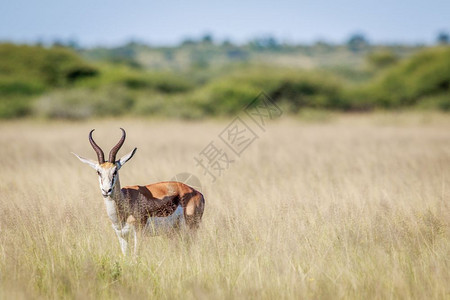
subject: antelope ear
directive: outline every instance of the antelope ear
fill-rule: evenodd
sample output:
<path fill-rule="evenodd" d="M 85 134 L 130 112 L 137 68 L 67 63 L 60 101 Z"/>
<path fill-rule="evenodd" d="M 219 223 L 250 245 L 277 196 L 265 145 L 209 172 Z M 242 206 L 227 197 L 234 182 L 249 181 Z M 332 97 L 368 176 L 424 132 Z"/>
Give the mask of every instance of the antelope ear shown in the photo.
<path fill-rule="evenodd" d="M 118 167 L 119 168 L 124 165 L 127 161 L 131 159 L 135 153 L 137 149 L 138 148 L 134 148 L 132 151 L 120 158 L 118 162 L 117 161 Z"/>
<path fill-rule="evenodd" d="M 90 166 L 95 169 L 97 169 L 98 165 L 99 164 L 95 161 L 88 159 L 82 157 L 72 152 L 70 152 L 74 155 L 82 162 L 89 165 Z"/>

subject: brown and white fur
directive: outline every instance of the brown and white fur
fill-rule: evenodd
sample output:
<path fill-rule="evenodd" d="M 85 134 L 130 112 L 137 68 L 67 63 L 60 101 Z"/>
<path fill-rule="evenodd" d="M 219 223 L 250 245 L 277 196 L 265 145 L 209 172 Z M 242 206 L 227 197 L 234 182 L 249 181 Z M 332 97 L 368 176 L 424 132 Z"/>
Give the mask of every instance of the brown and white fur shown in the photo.
<path fill-rule="evenodd" d="M 118 171 L 136 153 L 137 147 L 116 161 L 115 156 L 125 140 L 126 132 L 122 129 L 122 138 L 110 152 L 109 161 L 105 161 L 103 151 L 94 141 L 92 137 L 93 129 L 89 134 L 89 140 L 98 157 L 98 162 L 81 157 L 73 153 L 80 161 L 87 164 L 96 170 L 99 177 L 99 183 L 106 208 L 107 214 L 118 237 L 123 254 L 126 255 L 128 251 L 128 243 L 130 238 L 134 238 L 134 250 L 136 254 L 137 242 L 136 229 L 155 235 L 185 226 L 190 229 L 197 229 L 203 214 L 205 202 L 202 194 L 184 183 L 171 181 L 158 183 L 142 186 L 137 185 L 121 188 Z"/>

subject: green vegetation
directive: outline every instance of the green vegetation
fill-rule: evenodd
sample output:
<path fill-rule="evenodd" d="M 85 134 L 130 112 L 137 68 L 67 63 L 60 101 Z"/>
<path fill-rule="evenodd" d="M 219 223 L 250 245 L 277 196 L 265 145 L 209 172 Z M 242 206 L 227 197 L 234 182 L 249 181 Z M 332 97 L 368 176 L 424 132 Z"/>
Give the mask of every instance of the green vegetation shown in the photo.
<path fill-rule="evenodd" d="M 94 76 L 98 73 L 97 69 L 86 62 L 69 49 L 61 47 L 55 47 L 48 49 L 36 46 L 30 46 L 7 44 L 2 44 L 0 48 L 0 78 L 2 85 L 1 94 L 37 94 L 48 88 L 66 86 L 82 78 Z"/>
<path fill-rule="evenodd" d="M 420 52 L 408 59 L 391 68 L 370 83 L 362 92 L 366 96 L 361 98 L 366 100 L 372 107 L 393 108 L 399 108 L 417 105 L 424 107 L 434 104 L 436 109 L 446 110 L 450 110 L 450 47 L 437 47 L 439 48 L 428 49 Z"/>
<path fill-rule="evenodd" d="M 31 113 L 31 107 L 33 98 L 40 95 L 45 92 L 57 88 L 69 88 L 79 80 L 85 78 L 97 75 L 98 70 L 90 64 L 87 63 L 72 51 L 68 49 L 60 47 L 56 47 L 49 49 L 36 46 L 21 46 L 10 44 L 0 44 L 0 118 L 16 117 L 26 115 Z"/>
<path fill-rule="evenodd" d="M 255 40 L 241 47 L 225 42 L 218 46 L 209 39 L 205 38 L 198 42 L 187 40 L 181 46 L 170 48 L 153 48 L 134 42 L 114 49 L 101 48 L 76 50 L 61 46 L 49 47 L 0 44 L 0 118 L 12 118 L 28 116 L 70 119 L 124 115 L 157 116 L 176 118 L 197 118 L 235 114 L 263 90 L 271 97 L 288 113 L 299 114 L 304 109 L 350 111 L 415 108 L 450 111 L 450 46 L 424 48 L 400 46 L 372 46 L 360 38 L 345 46 L 320 43 L 310 46 L 297 46 L 283 45 L 270 38 Z"/>

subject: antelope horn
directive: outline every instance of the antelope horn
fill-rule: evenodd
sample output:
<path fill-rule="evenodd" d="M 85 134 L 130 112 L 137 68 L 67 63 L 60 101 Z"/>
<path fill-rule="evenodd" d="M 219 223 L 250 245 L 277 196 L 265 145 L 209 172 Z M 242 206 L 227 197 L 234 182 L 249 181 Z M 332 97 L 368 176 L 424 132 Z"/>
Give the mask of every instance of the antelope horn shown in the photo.
<path fill-rule="evenodd" d="M 92 137 L 92 132 L 96 129 L 92 129 L 89 134 L 89 140 L 93 148 L 97 154 L 98 160 L 99 163 L 102 164 L 105 162 L 104 157 L 104 153 L 100 147 L 96 144 Z"/>
<path fill-rule="evenodd" d="M 116 155 L 119 150 L 122 146 L 125 140 L 126 134 L 124 129 L 123 128 L 119 128 L 122 130 L 122 136 L 118 143 L 112 148 L 109 154 L 109 162 L 114 163 L 115 163 L 115 161 Z"/>

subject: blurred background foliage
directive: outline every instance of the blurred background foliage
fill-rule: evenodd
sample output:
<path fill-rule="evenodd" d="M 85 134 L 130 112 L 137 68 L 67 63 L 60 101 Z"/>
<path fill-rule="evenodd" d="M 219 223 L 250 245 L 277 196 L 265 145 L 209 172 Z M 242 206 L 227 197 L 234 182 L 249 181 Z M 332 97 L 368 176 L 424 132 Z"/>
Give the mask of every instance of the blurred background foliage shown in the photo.
<path fill-rule="evenodd" d="M 59 43 L 52 45 L 21 45 L 5 43 L 0 43 L 0 118 L 39 117 L 55 119 L 82 119 L 94 117 L 121 116 L 151 116 L 190 119 L 234 115 L 263 90 L 288 113 L 299 114 L 304 110 L 364 111 L 400 109 L 425 109 L 450 111 L 450 49 L 446 36 L 440 36 L 436 46 L 371 45 L 361 33 L 350 38 L 346 44 L 338 45 L 319 41 L 312 45 L 293 45 L 280 43 L 273 37 L 258 38 L 242 45 L 236 45 L 229 41 L 215 42 L 210 34 L 198 39 L 189 39 L 174 47 L 154 47 L 138 42 L 131 42 L 119 47 L 111 48 L 100 47 L 84 49 L 73 43 Z"/>

